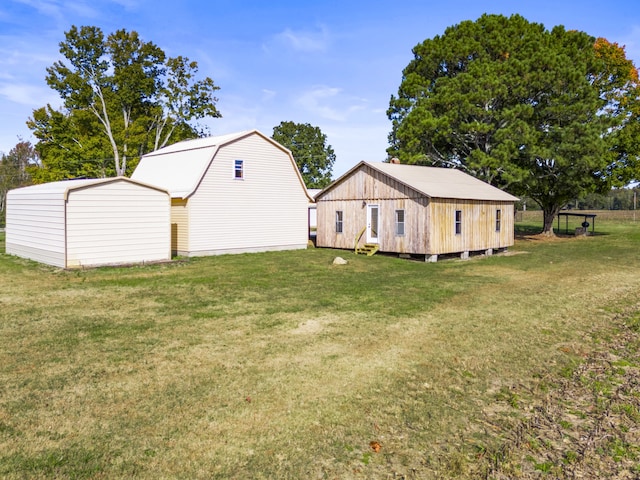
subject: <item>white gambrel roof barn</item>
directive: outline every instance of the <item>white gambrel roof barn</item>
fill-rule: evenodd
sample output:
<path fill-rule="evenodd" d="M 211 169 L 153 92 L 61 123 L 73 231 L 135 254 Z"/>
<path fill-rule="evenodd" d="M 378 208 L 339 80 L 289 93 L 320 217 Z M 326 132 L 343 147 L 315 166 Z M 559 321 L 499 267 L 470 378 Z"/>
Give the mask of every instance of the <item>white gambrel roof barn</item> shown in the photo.
<path fill-rule="evenodd" d="M 7 196 L 6 237 L 6 253 L 15 255 L 63 268 L 68 268 L 163 261 L 170 260 L 170 197 L 166 190 L 123 177 L 102 179 L 84 179 L 53 182 L 11 190 Z"/>
<path fill-rule="evenodd" d="M 132 176 L 133 179 L 162 187 L 171 193 L 172 251 L 179 255 L 192 256 L 306 248 L 308 241 L 308 204 L 310 200 L 294 159 L 289 150 L 257 130 L 250 130 L 230 134 L 180 142 L 143 156 Z"/>

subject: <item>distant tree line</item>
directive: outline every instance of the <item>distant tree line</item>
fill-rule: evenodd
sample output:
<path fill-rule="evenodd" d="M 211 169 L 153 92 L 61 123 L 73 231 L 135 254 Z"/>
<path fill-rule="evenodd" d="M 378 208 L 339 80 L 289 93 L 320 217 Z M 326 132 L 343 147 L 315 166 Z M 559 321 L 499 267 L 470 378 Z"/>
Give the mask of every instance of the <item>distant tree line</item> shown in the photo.
<path fill-rule="evenodd" d="M 640 187 L 635 188 L 621 188 L 613 189 L 608 192 L 603 194 L 595 193 L 591 193 L 568 203 L 563 207 L 567 209 L 586 210 L 634 210 L 634 191 L 635 193 L 635 205 L 636 209 L 640 209 Z M 532 199 L 524 197 L 516 206 L 519 211 L 525 208 L 528 210 L 540 210 L 540 207 Z"/>
<path fill-rule="evenodd" d="M 20 140 L 15 147 L 10 150 L 8 154 L 3 153 L 0 157 L 0 228 L 5 227 L 6 217 L 6 199 L 8 191 L 12 189 L 28 185 L 32 183 L 31 176 L 33 169 L 38 167 L 39 163 L 39 157 L 34 147 L 30 142 Z"/>

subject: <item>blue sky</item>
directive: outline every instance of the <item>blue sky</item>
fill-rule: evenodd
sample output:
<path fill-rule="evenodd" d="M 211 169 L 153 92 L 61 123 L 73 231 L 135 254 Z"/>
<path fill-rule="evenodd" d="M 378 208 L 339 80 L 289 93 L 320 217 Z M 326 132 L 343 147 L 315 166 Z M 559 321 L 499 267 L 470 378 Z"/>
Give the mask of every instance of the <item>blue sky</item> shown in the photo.
<path fill-rule="evenodd" d="M 467 19 L 474 20 L 484 13 L 521 14 L 530 21 L 543 23 L 548 29 L 559 24 L 626 45 L 627 56 L 640 66 L 640 5 L 637 0 L 517 1 L 449 0 L 341 1 L 145 0 L 3 0 L 0 4 L 0 152 L 8 153 L 20 138 L 36 142 L 25 124 L 34 109 L 50 103 L 54 108 L 61 104 L 57 94 L 45 84 L 46 68 L 61 58 L 57 46 L 71 26 L 96 25 L 107 34 L 121 28 L 138 31 L 144 40 L 156 43 L 170 56 L 184 55 L 198 62 L 201 76 L 210 76 L 220 86 L 218 107 L 224 118 L 204 122 L 214 135 L 256 128 L 268 135 L 282 121 L 309 123 L 322 129 L 337 154 L 334 177 L 343 173 L 361 160 L 384 161 L 390 124 L 385 114 L 391 95 L 397 92 L 403 69 L 412 58 L 411 48 L 426 39 L 442 33 L 446 27 Z"/>

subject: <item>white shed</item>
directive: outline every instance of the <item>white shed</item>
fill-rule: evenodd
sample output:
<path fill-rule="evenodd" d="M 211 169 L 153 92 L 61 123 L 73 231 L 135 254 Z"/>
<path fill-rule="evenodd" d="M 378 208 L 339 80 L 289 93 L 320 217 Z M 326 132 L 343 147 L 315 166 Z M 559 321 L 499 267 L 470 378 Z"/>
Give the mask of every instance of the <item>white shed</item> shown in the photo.
<path fill-rule="evenodd" d="M 48 183 L 11 190 L 7 196 L 6 235 L 6 253 L 15 255 L 63 268 L 149 262 L 170 260 L 170 197 L 166 190 L 123 177 L 116 178 L 71 180 Z"/>
<path fill-rule="evenodd" d="M 308 207 L 310 200 L 296 164 L 290 151 L 270 138 L 256 130 L 180 142 L 143 156 L 132 176 L 136 180 L 159 186 L 168 190 L 171 196 L 172 251 L 178 255 L 193 256 L 306 248 L 308 241 Z"/>

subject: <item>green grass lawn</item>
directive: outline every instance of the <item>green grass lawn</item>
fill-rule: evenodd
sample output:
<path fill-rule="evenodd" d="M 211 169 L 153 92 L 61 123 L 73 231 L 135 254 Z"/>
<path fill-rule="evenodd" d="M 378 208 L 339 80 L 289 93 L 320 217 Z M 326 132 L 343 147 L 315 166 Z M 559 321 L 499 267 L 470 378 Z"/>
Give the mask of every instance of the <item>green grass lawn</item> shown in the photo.
<path fill-rule="evenodd" d="M 155 266 L 64 271 L 0 254 L 0 478 L 452 478 L 486 476 L 502 461 L 516 473 L 554 471 L 533 452 L 519 461 L 507 458 L 502 447 L 530 415 L 530 407 L 557 390 L 557 382 L 615 339 L 626 325 L 634 325 L 640 310 L 640 224 L 605 219 L 597 224 L 598 236 L 549 240 L 523 235 L 505 256 L 426 263 L 379 255 L 366 257 L 325 249 L 198 258 Z M 517 226 L 521 233 L 532 233 L 538 220 L 527 218 Z M 637 461 L 633 449 L 624 448 L 620 468 Z M 348 259 L 347 266 L 331 265 L 336 255 Z M 0 234 L 0 251 L 4 251 L 4 234 Z"/>

